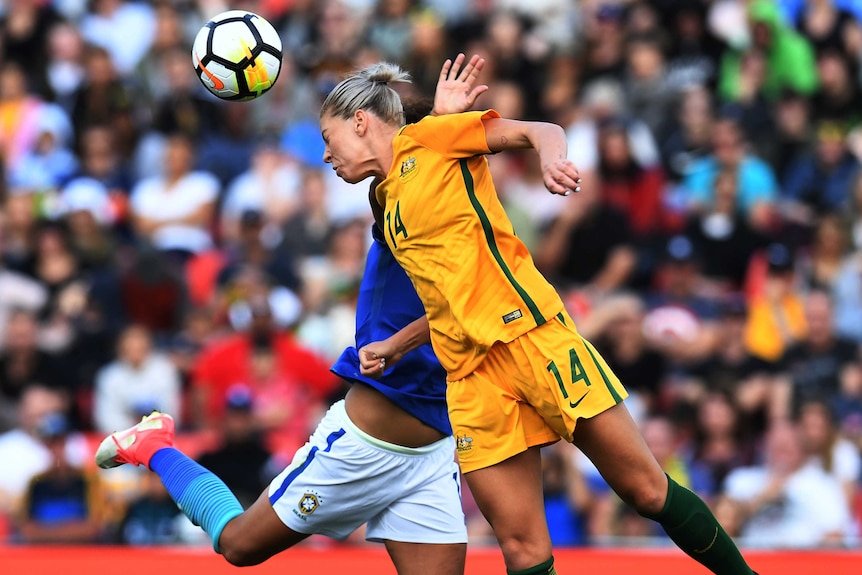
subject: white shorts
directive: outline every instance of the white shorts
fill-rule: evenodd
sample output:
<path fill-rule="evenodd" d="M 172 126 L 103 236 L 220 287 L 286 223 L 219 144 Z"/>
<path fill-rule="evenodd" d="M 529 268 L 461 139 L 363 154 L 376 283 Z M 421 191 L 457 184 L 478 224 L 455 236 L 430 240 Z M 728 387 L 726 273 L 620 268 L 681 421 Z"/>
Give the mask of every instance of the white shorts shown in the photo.
<path fill-rule="evenodd" d="M 270 504 L 286 526 L 299 533 L 324 535 L 339 540 L 346 538 L 356 529 L 366 523 L 366 539 L 373 541 L 389 540 L 403 542 L 436 544 L 467 543 L 467 535 L 460 497 L 460 472 L 454 457 L 454 440 L 451 436 L 420 448 L 407 448 L 380 441 L 359 430 L 349 419 L 342 399 L 330 408 L 304 447 L 298 450 L 291 464 L 272 481 L 268 491 Z"/>

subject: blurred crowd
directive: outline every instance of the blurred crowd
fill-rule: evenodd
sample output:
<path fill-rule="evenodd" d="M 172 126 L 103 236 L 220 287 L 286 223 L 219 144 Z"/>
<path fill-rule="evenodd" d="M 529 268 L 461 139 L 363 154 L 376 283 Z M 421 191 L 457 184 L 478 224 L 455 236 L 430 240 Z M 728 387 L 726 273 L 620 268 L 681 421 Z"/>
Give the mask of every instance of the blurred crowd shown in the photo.
<path fill-rule="evenodd" d="M 862 2 L 845 0 L 234 0 L 6 0 L 0 14 L 0 542 L 116 542 L 145 545 L 203 542 L 151 474 L 124 468 L 97 474 L 92 451 L 104 434 L 131 425 L 156 406 L 177 416 L 180 446 L 224 479 L 245 504 L 255 499 L 346 386 L 327 370 L 344 347 L 353 343 L 354 304 L 371 230 L 366 187 L 345 185 L 323 162 L 317 115 L 323 97 L 345 73 L 381 59 L 398 62 L 413 74 L 405 95 L 432 95 L 442 61 L 460 52 L 483 55 L 489 91 L 476 104 L 509 118 L 553 121 L 564 127 L 583 182 L 581 193 L 565 199 L 547 193 L 533 152 L 489 156 L 499 193 L 537 264 L 563 295 L 569 311 L 632 393 L 627 402 L 648 444 L 669 475 L 706 498 L 727 530 L 747 547 L 858 547 L 862 518 L 862 47 Z M 225 103 L 210 96 L 194 76 L 189 44 L 205 20 L 226 9 L 249 9 L 269 19 L 280 32 L 285 52 L 280 77 L 270 92 L 252 103 Z M 640 545 L 661 534 L 618 500 L 586 458 L 568 443 L 544 449 L 546 508 L 555 545 Z M 464 504 L 473 544 L 493 543 L 493 535 L 465 491 Z"/>

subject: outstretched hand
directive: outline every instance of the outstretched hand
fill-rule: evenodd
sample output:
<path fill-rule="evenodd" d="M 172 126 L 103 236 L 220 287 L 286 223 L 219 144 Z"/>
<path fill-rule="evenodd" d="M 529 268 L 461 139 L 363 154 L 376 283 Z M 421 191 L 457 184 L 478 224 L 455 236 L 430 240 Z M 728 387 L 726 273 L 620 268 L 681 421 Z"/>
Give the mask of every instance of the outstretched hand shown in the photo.
<path fill-rule="evenodd" d="M 545 186 L 551 193 L 568 196 L 572 192 L 579 192 L 581 181 L 578 171 L 573 162 L 566 159 L 559 159 L 549 163 L 543 167 L 543 179 Z"/>
<path fill-rule="evenodd" d="M 481 94 L 488 90 L 488 85 L 473 86 L 486 61 L 477 55 L 472 56 L 466 66 L 462 69 L 465 58 L 464 53 L 459 53 L 454 62 L 447 58 L 442 67 L 435 94 L 432 115 L 441 115 L 465 112 L 470 109 Z"/>

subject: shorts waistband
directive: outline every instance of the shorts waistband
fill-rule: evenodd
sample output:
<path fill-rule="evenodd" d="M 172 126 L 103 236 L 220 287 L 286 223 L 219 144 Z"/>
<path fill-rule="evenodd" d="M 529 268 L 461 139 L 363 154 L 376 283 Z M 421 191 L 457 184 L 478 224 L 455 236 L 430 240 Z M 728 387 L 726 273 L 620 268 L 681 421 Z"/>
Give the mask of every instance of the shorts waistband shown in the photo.
<path fill-rule="evenodd" d="M 373 447 L 403 455 L 425 455 L 452 444 L 453 438 L 450 436 L 445 437 L 433 443 L 419 447 L 408 447 L 395 444 L 376 438 L 360 429 L 350 419 L 346 411 L 345 404 L 345 400 L 342 399 L 332 405 L 330 409 L 334 415 L 338 417 L 342 422 L 345 428 L 365 442 Z"/>

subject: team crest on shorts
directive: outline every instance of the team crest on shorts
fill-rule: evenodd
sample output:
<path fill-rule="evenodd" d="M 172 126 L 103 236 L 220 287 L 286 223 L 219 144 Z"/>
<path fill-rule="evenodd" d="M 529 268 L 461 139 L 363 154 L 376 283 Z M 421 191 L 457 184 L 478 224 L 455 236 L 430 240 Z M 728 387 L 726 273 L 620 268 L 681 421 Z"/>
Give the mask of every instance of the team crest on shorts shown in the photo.
<path fill-rule="evenodd" d="M 317 493 L 305 493 L 298 504 L 298 509 L 302 515 L 311 515 L 320 505 L 320 499 Z"/>
<path fill-rule="evenodd" d="M 456 447 L 458 452 L 464 452 L 471 451 L 473 446 L 473 438 L 469 437 L 465 434 L 463 435 L 456 435 Z"/>

